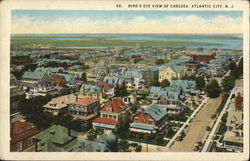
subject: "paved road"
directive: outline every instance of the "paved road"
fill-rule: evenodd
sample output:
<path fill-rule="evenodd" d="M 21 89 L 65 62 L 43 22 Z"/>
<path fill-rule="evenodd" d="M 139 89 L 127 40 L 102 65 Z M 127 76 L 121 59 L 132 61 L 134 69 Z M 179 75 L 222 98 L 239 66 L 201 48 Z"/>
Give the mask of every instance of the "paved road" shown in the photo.
<path fill-rule="evenodd" d="M 223 109 L 220 114 L 216 121 L 216 122 L 213 127 L 210 133 L 208 138 L 205 143 L 203 147 L 202 152 L 206 152 L 209 151 L 210 146 L 212 142 L 212 140 L 214 136 L 215 132 L 216 132 L 220 122 L 221 122 L 221 119 L 223 115 L 226 111 L 229 105 L 231 96 L 232 96 L 233 93 L 234 95 L 235 88 L 233 89 L 232 90 L 225 105 L 224 105 Z"/>
<path fill-rule="evenodd" d="M 188 128 L 186 128 L 186 135 L 183 140 L 183 141 L 180 142 L 176 141 L 170 149 L 171 152 L 194 152 L 193 147 L 198 141 L 202 141 L 206 135 L 207 131 L 206 132 L 206 128 L 208 125 L 209 127 L 212 122 L 211 115 L 215 113 L 221 101 L 221 97 L 219 97 L 215 99 L 209 99 L 203 108 L 201 108 L 200 112 L 196 115 Z"/>
<path fill-rule="evenodd" d="M 167 149 L 170 148 L 170 147 L 174 142 L 176 139 L 181 133 L 185 128 L 185 127 L 189 125 L 190 120 L 193 119 L 198 112 L 203 106 L 207 101 L 208 99 L 209 98 L 205 97 L 201 104 L 200 104 L 198 108 L 196 108 L 196 109 L 188 119 L 177 132 L 168 143 L 166 146 Z"/>

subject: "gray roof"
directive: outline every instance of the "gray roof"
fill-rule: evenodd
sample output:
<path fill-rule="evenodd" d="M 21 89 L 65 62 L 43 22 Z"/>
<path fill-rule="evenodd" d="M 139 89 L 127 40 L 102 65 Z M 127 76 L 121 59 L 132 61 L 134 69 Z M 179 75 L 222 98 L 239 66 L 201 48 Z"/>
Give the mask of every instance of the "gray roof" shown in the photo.
<path fill-rule="evenodd" d="M 26 79 L 39 80 L 43 79 L 47 72 L 49 72 L 49 70 L 45 68 L 38 68 L 34 71 L 25 71 L 22 77 L 22 79 Z"/>
<path fill-rule="evenodd" d="M 145 114 L 146 113 L 150 116 L 155 120 L 158 121 L 163 118 L 163 117 L 167 115 L 166 109 L 165 111 L 164 109 L 161 105 L 157 104 L 151 104 L 150 106 L 144 109 Z M 141 112 L 141 109 L 139 109 L 138 112 Z"/>
<path fill-rule="evenodd" d="M 58 125 L 54 125 L 42 131 L 38 134 L 33 137 L 40 140 L 38 144 L 38 150 L 47 152 L 54 151 L 68 151 L 71 146 L 73 146 L 73 140 L 76 138 L 77 134 L 78 133 L 72 130 L 71 131 L 71 136 L 68 135 L 68 129 L 65 127 Z M 59 145 L 61 146 L 58 146 Z"/>

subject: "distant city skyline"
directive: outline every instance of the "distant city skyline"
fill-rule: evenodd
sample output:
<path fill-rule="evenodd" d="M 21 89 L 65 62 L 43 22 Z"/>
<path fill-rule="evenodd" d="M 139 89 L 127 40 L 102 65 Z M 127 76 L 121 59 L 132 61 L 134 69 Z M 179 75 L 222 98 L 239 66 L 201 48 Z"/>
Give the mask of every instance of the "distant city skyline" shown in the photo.
<path fill-rule="evenodd" d="M 230 34 L 243 32 L 243 24 L 242 11 L 105 11 L 69 10 L 12 10 L 11 19 L 12 19 L 11 26 L 11 34 L 62 34 L 95 33 L 123 33 L 127 34 L 132 33 L 179 33 L 183 34 L 185 33 L 189 34 L 216 33 L 228 33 Z"/>

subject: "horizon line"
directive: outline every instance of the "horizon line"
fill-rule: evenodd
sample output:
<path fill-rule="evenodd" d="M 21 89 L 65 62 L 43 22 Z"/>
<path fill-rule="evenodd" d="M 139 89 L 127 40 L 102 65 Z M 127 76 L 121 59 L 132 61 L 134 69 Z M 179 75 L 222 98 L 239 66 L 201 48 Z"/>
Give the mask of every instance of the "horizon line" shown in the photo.
<path fill-rule="evenodd" d="M 34 34 L 32 35 L 38 34 L 36 35 L 40 34 L 38 35 L 53 34 L 244 34 L 242 33 L 11 33 L 11 35 L 15 35 L 28 34 Z"/>

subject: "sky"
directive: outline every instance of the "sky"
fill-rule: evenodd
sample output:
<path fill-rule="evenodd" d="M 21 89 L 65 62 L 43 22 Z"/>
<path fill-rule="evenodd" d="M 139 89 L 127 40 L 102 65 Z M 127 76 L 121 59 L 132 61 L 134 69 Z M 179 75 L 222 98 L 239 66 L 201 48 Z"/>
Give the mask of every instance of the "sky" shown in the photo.
<path fill-rule="evenodd" d="M 99 11 L 90 10 L 92 11 L 84 10 L 12 10 L 11 15 L 11 34 L 55 34 L 93 33 L 187 33 L 191 34 L 210 33 L 243 33 L 243 24 L 242 11 L 168 11 L 105 11 L 97 10 Z"/>

